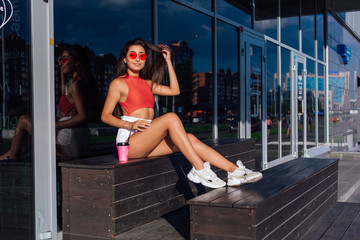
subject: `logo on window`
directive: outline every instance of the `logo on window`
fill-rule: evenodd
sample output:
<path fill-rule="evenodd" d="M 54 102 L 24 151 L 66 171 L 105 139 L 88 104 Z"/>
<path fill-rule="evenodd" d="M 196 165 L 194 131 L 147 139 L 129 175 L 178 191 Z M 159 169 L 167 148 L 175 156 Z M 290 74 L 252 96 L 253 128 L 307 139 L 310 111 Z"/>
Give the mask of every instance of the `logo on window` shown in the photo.
<path fill-rule="evenodd" d="M 2 22 L 0 26 L 0 29 L 10 20 L 13 14 L 13 7 L 11 2 L 9 1 L 11 0 L 1 0 L 0 3 L 0 12 L 2 15 Z"/>

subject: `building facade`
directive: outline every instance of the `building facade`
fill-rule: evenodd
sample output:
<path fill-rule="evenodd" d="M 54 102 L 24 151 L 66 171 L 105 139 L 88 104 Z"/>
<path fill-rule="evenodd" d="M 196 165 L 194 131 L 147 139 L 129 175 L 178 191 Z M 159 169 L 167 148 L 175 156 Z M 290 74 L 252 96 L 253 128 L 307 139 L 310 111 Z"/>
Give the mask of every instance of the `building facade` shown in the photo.
<path fill-rule="evenodd" d="M 140 37 L 151 43 L 169 45 L 173 53 L 173 61 L 181 89 L 180 97 L 158 97 L 156 104 L 157 115 L 173 112 L 178 114 L 187 130 L 200 138 L 256 138 L 256 160 L 258 169 L 265 169 L 297 157 L 314 157 L 330 151 L 348 151 L 358 147 L 359 120 L 360 46 L 359 12 L 360 4 L 356 6 L 351 1 L 323 0 L 247 0 L 243 1 L 223 0 L 198 0 L 71 1 L 30 1 L 7 0 L 0 9 L 3 19 L 1 26 L 1 98 L 0 179 L 2 196 L 0 200 L 0 238 L 14 234 L 19 235 L 19 239 L 43 239 L 50 234 L 53 239 L 61 239 L 61 231 L 57 229 L 61 221 L 61 215 L 57 210 L 57 194 L 61 187 L 56 184 L 56 162 L 97 154 L 98 145 L 113 145 L 116 129 L 102 123 L 98 118 L 110 83 L 117 75 L 116 69 L 120 51 L 128 40 Z M 84 125 L 70 127 L 83 132 L 82 139 L 88 139 L 85 151 L 64 155 L 59 154 L 57 121 L 61 118 L 60 105 L 63 75 L 58 63 L 64 61 L 64 51 L 75 44 L 83 49 L 96 90 L 88 95 L 97 96 L 98 108 L 94 105 L 88 106 L 93 116 Z M 269 117 L 271 125 L 266 124 Z"/>

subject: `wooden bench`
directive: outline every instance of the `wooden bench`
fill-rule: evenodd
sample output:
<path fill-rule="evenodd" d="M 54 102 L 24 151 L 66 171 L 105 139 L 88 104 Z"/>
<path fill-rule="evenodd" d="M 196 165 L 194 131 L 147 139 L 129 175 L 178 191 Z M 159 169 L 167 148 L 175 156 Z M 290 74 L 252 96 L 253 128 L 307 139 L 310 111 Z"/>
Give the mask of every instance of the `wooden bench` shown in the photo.
<path fill-rule="evenodd" d="M 79 240 L 112 239 L 121 233 L 156 219 L 165 214 L 186 205 L 188 200 L 210 190 L 199 184 L 193 184 L 187 180 L 186 175 L 191 170 L 191 165 L 182 154 L 178 153 L 167 156 L 138 159 L 130 159 L 127 164 L 118 164 L 117 155 L 113 154 L 77 160 L 69 162 L 59 163 L 62 175 L 62 221 L 64 239 Z M 205 142 L 232 162 L 240 160 L 249 168 L 253 169 L 255 165 L 255 140 L 228 139 L 221 139 L 217 142 L 209 141 Z M 213 167 L 220 177 L 224 179 L 228 176 L 225 172 Z"/>
<path fill-rule="evenodd" d="M 232 187 L 217 189 L 195 198 L 189 201 L 191 221 L 191 239 L 265 239 L 287 239 L 292 240 L 300 238 L 322 214 L 332 206 L 337 201 L 338 160 L 330 159 L 305 159 L 299 158 L 263 171 L 263 179 L 255 183 L 247 184 L 236 188 Z"/>

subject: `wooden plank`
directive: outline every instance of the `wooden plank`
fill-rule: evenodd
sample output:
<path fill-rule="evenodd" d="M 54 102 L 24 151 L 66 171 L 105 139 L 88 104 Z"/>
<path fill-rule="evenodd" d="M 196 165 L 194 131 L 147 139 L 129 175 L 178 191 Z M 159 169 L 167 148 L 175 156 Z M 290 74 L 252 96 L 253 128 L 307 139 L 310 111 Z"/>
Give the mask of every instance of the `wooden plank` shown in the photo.
<path fill-rule="evenodd" d="M 315 183 L 313 187 L 308 190 L 304 190 L 304 192 L 298 196 L 294 200 L 287 203 L 281 208 L 271 214 L 272 215 L 256 226 L 257 230 L 257 238 L 261 239 L 279 226 L 286 221 L 292 216 L 294 215 L 308 204 L 330 186 L 337 182 L 337 174 L 333 173 L 330 177 L 323 180 L 321 182 Z"/>
<path fill-rule="evenodd" d="M 84 169 L 72 168 L 68 168 L 68 171 L 66 175 L 66 179 L 67 183 L 72 191 L 76 191 L 78 189 L 85 190 L 83 189 L 95 190 L 108 191 L 112 189 L 113 177 L 113 170 L 103 169 Z"/>
<path fill-rule="evenodd" d="M 137 211 L 142 211 L 140 210 L 148 207 L 155 204 L 162 203 L 173 198 L 178 197 L 182 197 L 182 194 L 178 192 L 178 191 L 174 185 L 167 186 L 157 189 L 138 195 L 121 200 L 113 203 L 113 217 L 116 218 Z M 179 208 L 185 205 L 182 205 L 177 207 Z"/>
<path fill-rule="evenodd" d="M 336 202 L 330 209 L 329 211 L 328 211 L 324 214 L 314 223 L 309 231 L 301 238 L 302 240 L 315 239 L 320 239 L 321 237 L 328 229 L 332 224 L 350 203 L 340 202 Z"/>
<path fill-rule="evenodd" d="M 86 235 L 75 234 L 67 233 L 63 233 L 63 240 L 109 240 L 112 238 L 108 237 L 101 237 Z"/>
<path fill-rule="evenodd" d="M 238 209 L 218 207 L 212 207 L 197 205 L 192 206 L 191 230 L 194 234 L 199 233 L 213 235 L 235 236 L 243 238 L 248 238 L 253 236 L 252 223 L 252 211 L 248 209 Z"/>
<path fill-rule="evenodd" d="M 106 218 L 101 217 L 90 217 L 86 214 L 71 214 L 70 212 L 68 222 L 63 221 L 63 229 L 62 229 L 64 233 L 69 233 L 77 235 L 95 236 L 100 237 L 111 237 L 114 233 L 114 223 L 111 218 L 111 215 Z"/>
<path fill-rule="evenodd" d="M 173 171 L 179 168 L 183 168 L 184 172 L 189 172 L 191 168 L 191 164 L 181 155 L 172 156 L 173 157 L 166 157 L 160 158 L 156 161 L 152 161 L 144 162 L 141 164 L 132 165 L 125 168 L 115 168 L 114 179 L 114 184 L 116 184 L 133 180 L 150 176 L 166 172 Z"/>
<path fill-rule="evenodd" d="M 220 234 L 216 234 L 198 233 L 194 233 L 192 238 L 190 239 L 203 240 L 250 240 L 254 238 L 250 237 L 246 237 L 240 236 L 239 237 L 235 236 L 227 236 Z"/>
<path fill-rule="evenodd" d="M 357 212 L 357 213 L 349 228 L 347 230 L 345 234 L 342 238 L 344 240 L 352 239 L 356 239 L 360 237 L 360 214 L 359 209 L 360 211 L 360 204 L 358 203 L 352 203 L 351 206 L 355 212 L 356 210 Z"/>
<path fill-rule="evenodd" d="M 233 203 L 233 207 L 245 207 L 249 206 L 254 208 L 262 205 L 265 200 L 268 204 L 268 198 L 275 198 L 279 192 L 286 192 L 293 188 L 298 183 L 304 182 L 308 179 L 312 178 L 321 172 L 325 172 L 327 168 L 329 170 L 328 174 L 333 172 L 337 170 L 337 162 L 325 162 L 325 161 L 310 163 L 312 162 L 308 161 L 298 166 L 294 166 L 287 171 L 277 175 L 276 177 L 268 177 L 261 180 L 255 183 L 251 184 L 244 185 L 244 189 L 252 191 L 254 195 L 262 196 L 264 200 L 250 204 L 245 201 L 240 201 Z M 277 199 L 274 199 L 274 203 L 278 203 L 281 205 Z M 272 213 L 273 209 L 266 208 Z M 270 214 L 265 214 L 265 212 L 263 212 L 265 216 Z M 286 202 L 287 200 L 283 200 Z M 326 175 L 326 173 L 323 174 Z"/>
<path fill-rule="evenodd" d="M 256 216 L 256 223 L 261 221 L 272 213 L 281 208 L 285 205 L 294 200 L 294 199 L 320 182 L 324 179 L 327 179 L 334 174 L 333 179 L 335 181 L 337 181 L 337 163 L 332 163 L 332 164 L 322 169 L 314 175 L 310 176 L 311 175 L 304 175 L 302 180 L 300 182 L 296 183 L 293 182 L 294 185 L 291 186 L 284 191 L 280 193 L 276 196 L 272 197 L 265 202 L 263 202 L 258 206 L 258 210 Z M 262 188 L 261 192 L 265 197 L 266 192 L 270 190 Z M 242 203 L 240 201 L 235 204 L 240 207 Z M 250 202 L 246 204 L 254 204 L 256 203 Z M 333 183 L 329 182 L 328 186 Z M 305 176 L 308 178 L 305 181 Z M 282 180 L 286 182 L 286 179 Z"/>
<path fill-rule="evenodd" d="M 70 206 L 71 205 L 79 206 L 82 205 L 87 206 L 106 207 L 110 207 L 112 203 L 112 194 L 114 194 L 110 191 L 102 191 L 94 190 L 82 189 L 78 189 L 73 193 L 71 189 L 70 188 L 70 193 L 68 197 Z"/>
<path fill-rule="evenodd" d="M 219 198 L 220 197 L 227 193 L 230 193 L 234 191 L 238 190 L 238 188 L 231 187 L 227 187 L 225 188 L 221 188 L 215 189 L 205 194 L 200 195 L 190 200 L 189 203 L 191 205 L 203 205 L 208 206 L 210 203 L 212 201 Z"/>
<path fill-rule="evenodd" d="M 344 210 L 339 216 L 333 223 L 326 233 L 320 238 L 322 239 L 342 239 L 342 238 L 346 231 L 358 214 L 359 213 L 360 205 L 356 204 L 351 204 L 347 206 Z"/>
<path fill-rule="evenodd" d="M 114 236 L 133 228 L 137 227 L 153 220 L 161 216 L 165 213 L 178 209 L 178 206 L 186 204 L 186 200 L 181 196 L 174 198 L 161 203 L 159 203 L 149 206 L 145 209 L 141 209 L 141 211 L 135 211 L 129 214 L 115 219 L 115 231 Z"/>
<path fill-rule="evenodd" d="M 195 196 L 188 182 L 186 177 L 182 171 L 170 171 L 167 172 L 143 178 L 137 179 L 136 180 L 114 185 L 114 201 L 116 201 L 146 192 L 163 187 L 171 185 L 179 184 L 176 188 L 178 191 L 178 193 L 182 193 L 187 200 Z M 179 187 L 181 184 L 181 188 Z"/>
<path fill-rule="evenodd" d="M 285 237 L 295 229 L 307 218 L 312 214 L 317 211 L 317 209 L 321 207 L 328 199 L 334 199 L 333 197 L 336 196 L 337 183 L 334 183 L 333 185 L 324 191 L 318 196 L 308 203 L 305 207 L 300 210 L 294 215 L 289 217 L 289 219 L 284 222 L 275 229 L 277 230 L 270 233 L 271 234 L 266 235 L 266 238 L 271 239 L 281 239 Z M 331 200 L 329 205 L 327 206 L 331 206 L 334 202 Z"/>
<path fill-rule="evenodd" d="M 324 203 L 320 205 L 321 206 L 315 210 L 317 211 L 314 211 L 304 220 L 290 233 L 283 239 L 285 240 L 289 240 L 300 239 L 311 227 L 314 223 L 334 205 L 337 199 L 337 196 L 335 192 L 334 194 L 327 199 Z"/>
<path fill-rule="evenodd" d="M 306 172 L 312 173 L 312 170 L 308 169 L 309 166 L 317 165 L 315 164 L 319 162 L 313 163 L 308 161 L 303 164 L 292 165 L 291 167 L 287 169 L 286 173 L 282 172 L 275 177 L 268 177 L 261 180 L 255 183 L 243 185 L 239 190 L 239 193 L 234 192 L 224 194 L 221 198 L 214 200 L 209 204 L 213 206 L 217 206 L 243 208 L 254 208 L 258 207 L 258 204 L 268 200 L 268 198 L 276 196 L 280 192 L 291 186 L 300 180 L 304 179 Z M 252 199 L 252 204 L 249 203 L 248 199 Z M 263 215 L 267 216 L 270 214 L 265 214 Z M 243 192 L 248 192 L 246 194 Z"/>

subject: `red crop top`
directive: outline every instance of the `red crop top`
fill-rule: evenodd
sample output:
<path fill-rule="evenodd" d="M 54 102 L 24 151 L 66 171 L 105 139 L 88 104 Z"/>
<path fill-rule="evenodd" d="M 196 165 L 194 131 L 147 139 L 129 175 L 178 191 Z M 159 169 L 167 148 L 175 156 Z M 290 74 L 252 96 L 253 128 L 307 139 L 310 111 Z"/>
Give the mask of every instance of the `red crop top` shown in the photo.
<path fill-rule="evenodd" d="M 59 100 L 60 110 L 66 115 L 64 116 L 69 116 L 69 112 L 73 109 L 75 108 L 75 104 L 74 103 L 70 103 L 67 99 L 65 95 L 66 94 L 62 94 L 62 95 Z"/>
<path fill-rule="evenodd" d="M 128 92 L 127 99 L 123 102 L 119 102 L 120 106 L 124 108 L 126 110 L 127 114 L 128 115 L 137 110 L 143 108 L 153 108 L 154 106 L 154 97 L 152 93 L 151 89 L 149 85 L 146 81 L 141 78 L 136 76 L 131 76 L 129 75 L 125 77 L 121 75 L 128 86 Z"/>

